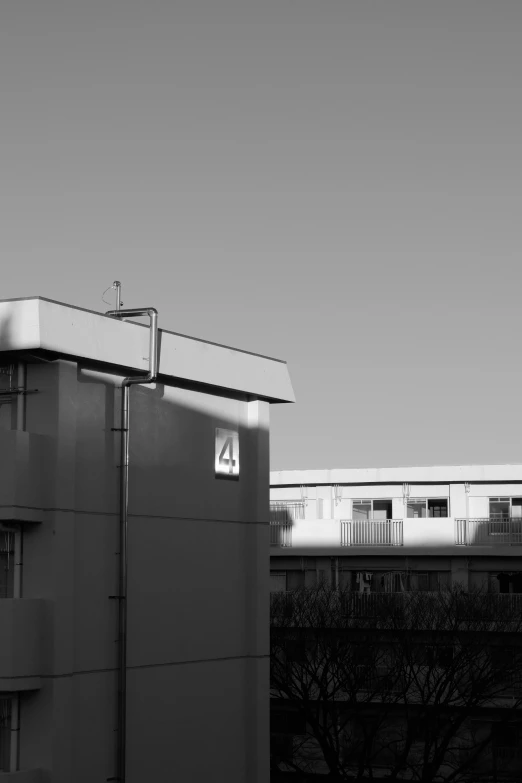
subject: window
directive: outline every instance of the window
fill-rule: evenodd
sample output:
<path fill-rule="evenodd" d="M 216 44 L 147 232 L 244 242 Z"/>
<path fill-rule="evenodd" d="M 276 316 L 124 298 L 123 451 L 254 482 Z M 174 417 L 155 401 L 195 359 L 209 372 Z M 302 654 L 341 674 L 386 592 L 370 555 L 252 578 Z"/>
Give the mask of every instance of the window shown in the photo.
<path fill-rule="evenodd" d="M 285 642 L 285 650 L 286 660 L 288 664 L 295 663 L 299 664 L 306 663 L 307 658 L 306 653 L 306 644 L 304 639 L 287 639 Z"/>
<path fill-rule="evenodd" d="M 423 518 L 448 517 L 448 498 L 410 498 L 407 503 L 407 518 Z"/>
<path fill-rule="evenodd" d="M 354 520 L 387 519 L 392 519 L 392 503 L 391 499 L 354 499 L 352 502 L 352 516 Z"/>
<path fill-rule="evenodd" d="M 499 497 L 495 498 L 489 498 L 489 516 L 491 520 L 505 520 L 511 518 L 522 519 L 522 497 Z"/>
<path fill-rule="evenodd" d="M 498 573 L 489 573 L 489 582 L 490 592 L 499 593 L 522 593 L 522 572 L 502 572 Z"/>
<path fill-rule="evenodd" d="M 296 590 L 305 587 L 305 570 L 288 570 L 287 573 L 287 591 Z"/>
<path fill-rule="evenodd" d="M 340 582 L 342 587 L 349 587 L 352 591 L 378 593 L 395 593 L 424 591 L 429 592 L 436 592 L 449 584 L 450 572 L 436 571 L 423 572 L 403 570 L 405 571 L 352 572 L 339 572 L 343 578 Z"/>
<path fill-rule="evenodd" d="M 418 643 L 413 646 L 412 652 L 415 663 L 420 666 L 425 666 L 429 668 L 445 669 L 451 666 L 453 659 L 453 648 L 449 645 L 428 644 Z"/>
<path fill-rule="evenodd" d="M 270 572 L 270 592 L 285 592 L 287 588 L 286 587 L 286 571 L 280 572 Z"/>
<path fill-rule="evenodd" d="M 11 532 L 0 532 L 0 598 L 11 598 L 13 594 L 14 556 L 14 540 L 15 534 Z"/>
<path fill-rule="evenodd" d="M 520 650 L 516 648 L 508 646 L 492 646 L 490 649 L 491 660 L 496 674 L 503 686 L 503 694 L 520 697 L 522 690 L 522 680 L 520 672 L 521 663 L 522 663 Z"/>
<path fill-rule="evenodd" d="M 10 767 L 10 746 L 11 724 L 11 708 L 12 706 L 11 699 L 0 698 L 0 772 L 8 772 Z"/>
<path fill-rule="evenodd" d="M 296 711 L 292 710 L 274 709 L 273 707 L 270 711 L 270 731 L 274 734 L 279 734 L 302 735 L 306 733 L 306 722 L 302 715 Z"/>

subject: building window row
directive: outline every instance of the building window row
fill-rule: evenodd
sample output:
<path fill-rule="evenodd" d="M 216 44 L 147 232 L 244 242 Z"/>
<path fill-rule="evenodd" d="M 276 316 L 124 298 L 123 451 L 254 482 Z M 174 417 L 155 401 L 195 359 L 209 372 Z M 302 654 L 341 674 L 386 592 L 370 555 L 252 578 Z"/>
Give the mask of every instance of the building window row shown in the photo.
<path fill-rule="evenodd" d="M 424 571 L 408 570 L 377 570 L 373 569 L 359 570 L 348 569 L 341 567 L 337 572 L 333 571 L 331 577 L 331 583 L 341 589 L 361 593 L 394 593 L 418 591 L 435 592 L 451 586 L 451 571 L 437 570 Z M 287 592 L 306 587 L 312 587 L 326 578 L 326 572 L 312 567 L 299 569 L 275 570 L 270 571 L 270 592 Z M 485 589 L 490 593 L 522 595 L 522 571 L 478 572 L 470 573 L 472 586 Z"/>
<path fill-rule="evenodd" d="M 489 499 L 489 517 L 493 520 L 499 520 L 513 518 L 522 518 L 522 497 L 497 497 Z"/>
<path fill-rule="evenodd" d="M 407 518 L 447 518 L 450 513 L 448 497 L 429 497 L 413 498 L 406 499 L 406 506 L 405 510 Z M 380 520 L 393 518 L 391 498 L 383 499 L 355 498 L 351 500 L 352 506 L 352 519 L 357 520 Z M 522 497 L 518 496 L 510 497 L 489 497 L 489 520 L 522 519 Z M 306 501 L 301 500 L 270 501 L 270 521 L 278 523 L 288 523 L 305 518 Z M 316 518 L 323 519 L 323 499 L 316 499 Z"/>

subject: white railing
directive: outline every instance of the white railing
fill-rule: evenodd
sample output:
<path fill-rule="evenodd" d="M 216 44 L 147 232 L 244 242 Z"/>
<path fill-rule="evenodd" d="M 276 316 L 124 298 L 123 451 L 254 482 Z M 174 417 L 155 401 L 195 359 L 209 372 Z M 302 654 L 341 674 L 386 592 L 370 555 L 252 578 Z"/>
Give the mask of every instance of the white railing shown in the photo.
<path fill-rule="evenodd" d="M 284 522 L 270 521 L 270 546 L 292 547 L 292 524 Z"/>
<path fill-rule="evenodd" d="M 403 519 L 366 520 L 341 520 L 341 546 L 403 546 Z"/>
<path fill-rule="evenodd" d="M 479 545 L 495 546 L 500 545 L 522 545 L 522 518 L 497 519 L 487 518 L 474 518 L 472 519 L 455 519 L 455 544 L 468 546 Z"/>
<path fill-rule="evenodd" d="M 270 521 L 276 523 L 287 523 L 301 519 L 305 519 L 305 503 L 297 501 L 270 501 Z"/>

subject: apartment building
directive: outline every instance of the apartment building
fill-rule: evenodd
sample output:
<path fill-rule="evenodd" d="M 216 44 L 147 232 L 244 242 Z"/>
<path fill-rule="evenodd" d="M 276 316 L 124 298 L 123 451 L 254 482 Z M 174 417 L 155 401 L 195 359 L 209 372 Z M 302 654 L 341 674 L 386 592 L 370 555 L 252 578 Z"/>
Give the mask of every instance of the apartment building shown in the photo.
<path fill-rule="evenodd" d="M 328 661 L 313 659 L 321 630 L 313 627 L 314 605 L 295 614 L 313 625 L 299 633 L 291 613 L 304 602 L 298 589 L 324 584 L 340 592 L 339 612 L 332 615 L 347 643 L 346 657 L 360 655 L 359 666 L 345 668 L 349 680 L 358 669 L 371 671 L 373 697 L 368 696 L 369 685 L 360 682 L 350 698 L 337 691 L 331 696 L 332 704 L 344 698 L 364 702 L 356 720 L 347 723 L 352 738 L 343 750 L 347 763 L 358 747 L 353 737 L 359 732 L 360 741 L 384 710 L 384 702 L 394 705 L 397 716 L 380 738 L 381 748 L 367 758 L 375 764 L 372 774 L 385 776 L 390 769 L 380 757 L 394 745 L 393 735 L 404 744 L 406 715 L 418 714 L 419 726 L 427 724 L 433 711 L 430 699 L 418 690 L 427 679 L 443 684 L 442 693 L 456 677 L 455 704 L 465 711 L 465 688 L 459 696 L 458 677 L 466 678 L 472 664 L 461 665 L 463 649 L 473 649 L 477 659 L 486 650 L 492 682 L 509 656 L 520 656 L 520 618 L 522 614 L 522 465 L 473 465 L 363 469 L 282 471 L 271 473 L 270 571 L 275 655 L 283 660 L 272 705 L 272 729 L 276 758 L 283 748 L 280 769 L 290 770 L 303 759 L 294 754 L 311 742 L 313 763 L 306 757 L 307 769 L 328 773 L 314 732 L 307 723 L 311 705 L 300 702 L 299 689 L 284 685 L 285 670 L 293 681 L 307 683 L 312 671 L 334 683 L 338 674 L 328 669 Z M 495 698 L 476 698 L 476 707 L 468 711 L 464 732 L 456 738 L 461 760 L 469 757 L 471 746 L 484 745 L 470 769 L 455 780 L 519 780 L 522 773 L 522 726 L 519 719 L 522 684 L 517 667 L 507 663 Z M 441 620 L 441 601 L 449 588 L 460 585 L 471 594 L 478 587 L 487 594 L 475 604 L 464 605 L 452 596 L 447 602 L 465 613 L 453 624 Z M 401 632 L 392 633 L 385 619 L 396 611 L 407 627 L 414 630 L 416 647 L 413 668 L 406 667 Z M 398 687 L 392 670 L 401 654 L 403 663 L 401 677 L 416 679 L 417 691 L 391 692 Z M 428 623 L 423 630 L 411 615 L 420 609 L 438 620 L 438 638 Z M 389 651 L 388 664 L 371 668 L 367 662 L 371 651 Z M 453 757 L 445 773 L 453 779 L 457 763 Z M 417 737 L 419 757 L 425 757 L 424 738 Z M 355 771 L 363 761 L 363 754 L 352 758 Z M 329 739 L 343 745 L 340 731 Z M 459 659 L 460 676 L 451 666 Z M 498 619 L 509 616 L 505 628 Z M 321 625 L 328 615 L 321 609 Z"/>
<path fill-rule="evenodd" d="M 283 471 L 271 473 L 271 582 L 273 590 L 289 590 L 325 579 L 338 586 L 348 585 L 361 594 L 410 590 L 434 590 L 457 582 L 474 587 L 485 585 L 492 592 L 522 594 L 522 465 L 473 465 L 364 469 Z"/>
<path fill-rule="evenodd" d="M 129 783 L 157 780 L 267 782 L 269 730 L 268 597 L 269 405 L 294 400 L 286 363 L 158 329 L 155 310 L 119 311 L 104 315 L 41 298 L 0 301 L 0 763 L 0 782 L 26 783 L 92 783 L 113 780 Z M 139 315 L 148 316 L 148 323 L 135 322 Z"/>

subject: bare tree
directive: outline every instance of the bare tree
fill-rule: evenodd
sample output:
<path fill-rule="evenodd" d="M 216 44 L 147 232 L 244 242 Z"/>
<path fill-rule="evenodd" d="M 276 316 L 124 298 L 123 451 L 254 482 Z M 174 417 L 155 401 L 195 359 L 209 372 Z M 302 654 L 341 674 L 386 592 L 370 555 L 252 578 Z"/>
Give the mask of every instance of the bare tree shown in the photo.
<path fill-rule="evenodd" d="M 322 585 L 272 597 L 271 682 L 275 729 L 278 715 L 293 715 L 293 741 L 274 746 L 273 765 L 303 774 L 328 773 L 331 780 L 363 780 L 377 777 L 397 781 L 469 783 L 479 781 L 521 781 L 517 736 L 521 726 L 519 677 L 522 621 L 521 612 L 508 600 L 479 591 L 467 593 L 458 586 L 440 593 L 381 594 L 369 607 L 367 597 Z M 366 611 L 361 613 L 361 597 L 367 602 Z"/>

